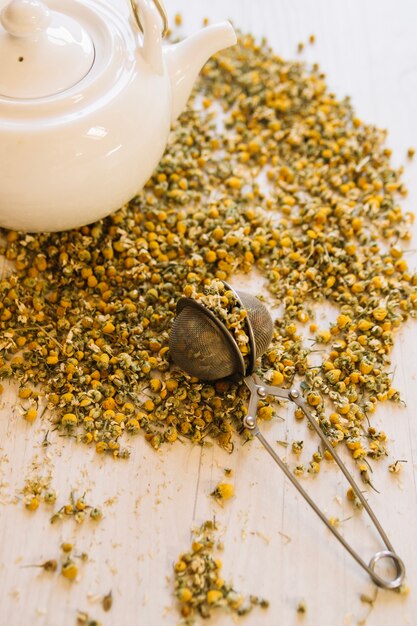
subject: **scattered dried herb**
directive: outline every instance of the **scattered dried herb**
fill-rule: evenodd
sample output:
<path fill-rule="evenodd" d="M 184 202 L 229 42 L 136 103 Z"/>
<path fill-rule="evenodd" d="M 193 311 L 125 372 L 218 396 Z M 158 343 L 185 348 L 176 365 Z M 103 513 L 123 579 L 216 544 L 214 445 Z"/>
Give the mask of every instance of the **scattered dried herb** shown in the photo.
<path fill-rule="evenodd" d="M 74 496 L 74 492 L 71 492 L 69 502 L 61 507 L 60 509 L 51 516 L 50 521 L 53 524 L 63 519 L 72 517 L 78 524 L 83 523 L 87 515 L 94 521 L 98 521 L 102 519 L 103 515 L 101 509 L 94 507 L 86 502 L 84 496 L 78 498 Z M 64 544 L 68 547 L 72 544 Z"/>
<path fill-rule="evenodd" d="M 57 496 L 55 490 L 51 489 L 50 484 L 51 480 L 51 476 L 43 477 L 38 476 L 26 480 L 22 492 L 26 509 L 30 511 L 34 511 L 38 509 L 39 505 L 43 502 L 48 505 L 55 503 Z"/>
<path fill-rule="evenodd" d="M 71 555 L 75 546 L 69 543 L 62 543 L 61 546 L 62 553 L 60 561 L 60 572 L 63 577 L 71 581 L 75 580 L 78 574 L 78 567 L 73 559 L 78 558 L 84 562 L 88 560 L 88 556 L 85 552 L 78 555 Z M 55 559 L 49 559 L 40 564 L 30 565 L 23 566 L 28 568 L 32 567 L 41 568 L 45 571 L 55 573 L 58 569 L 58 561 Z"/>
<path fill-rule="evenodd" d="M 179 602 L 179 609 L 183 618 L 182 623 L 190 626 L 194 624 L 196 615 L 206 618 L 210 617 L 212 613 L 221 609 L 240 615 L 244 615 L 250 612 L 254 606 L 258 605 L 263 608 L 267 608 L 270 603 L 252 595 L 247 597 L 235 591 L 231 584 L 225 582 L 220 573 L 222 565 L 220 559 L 214 557 L 214 551 L 216 547 L 216 537 L 217 525 L 211 521 L 207 521 L 193 533 L 193 540 L 190 552 L 181 554 L 174 567 L 175 577 L 174 587 L 176 596 Z"/>
<path fill-rule="evenodd" d="M 240 35 L 238 45 L 217 55 L 206 64 L 189 106 L 174 129 L 168 149 L 145 189 L 127 206 L 100 222 L 64 233 L 44 234 L 4 233 L 2 252 L 15 269 L 0 282 L 0 379 L 17 380 L 23 389 L 35 386 L 45 395 L 55 429 L 116 458 L 128 458 L 127 443 L 140 431 L 154 448 L 186 438 L 199 445 L 213 440 L 230 452 L 247 403 L 247 391 L 240 383 L 203 383 L 171 368 L 167 341 L 178 298 L 257 267 L 274 302 L 283 306 L 271 344 L 259 364 L 261 375 L 275 384 L 289 385 L 299 376 L 307 400 L 334 446 L 344 441 L 356 462 L 362 479 L 370 485 L 368 460 L 386 457 L 386 435 L 368 425 L 379 401 L 400 402 L 399 392 L 392 386 L 390 355 L 396 331 L 403 322 L 417 314 L 417 275 L 410 270 L 404 257 L 414 216 L 401 210 L 399 200 L 407 194 L 400 172 L 390 165 L 391 152 L 385 145 L 386 132 L 360 121 L 347 98 L 341 100 L 328 90 L 319 66 L 284 60 L 250 35 Z M 336 321 L 319 328 L 313 317 L 318 303 L 328 303 L 339 311 Z M 311 350 L 321 350 L 321 364 L 310 360 Z M 313 346 L 303 339 L 307 329 L 316 337 Z M 265 416 L 273 417 L 272 408 L 264 402 Z M 334 409 L 324 413 L 323 397 Z"/>

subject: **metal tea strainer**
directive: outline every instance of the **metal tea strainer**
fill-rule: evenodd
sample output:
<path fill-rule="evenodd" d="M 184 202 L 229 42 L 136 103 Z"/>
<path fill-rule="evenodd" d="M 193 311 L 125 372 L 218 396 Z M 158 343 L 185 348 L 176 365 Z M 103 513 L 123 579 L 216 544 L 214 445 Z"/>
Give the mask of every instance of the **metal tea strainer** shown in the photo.
<path fill-rule="evenodd" d="M 405 576 L 405 567 L 403 561 L 395 552 L 392 545 L 370 506 L 350 473 L 316 421 L 297 388 L 288 389 L 264 384 L 254 372 L 256 361 L 267 349 L 271 341 L 273 333 L 273 322 L 267 309 L 255 296 L 239 291 L 233 290 L 229 285 L 225 285 L 232 290 L 238 302 L 247 312 L 247 332 L 249 339 L 249 358 L 246 364 L 237 344 L 231 333 L 212 311 L 194 299 L 183 297 L 177 302 L 177 315 L 173 323 L 169 344 L 172 359 L 182 369 L 190 375 L 206 381 L 218 380 L 226 377 L 243 381 L 250 390 L 250 397 L 247 415 L 243 420 L 243 425 L 255 435 L 281 469 L 327 527 L 379 587 L 393 590 L 401 586 Z M 372 557 L 368 565 L 330 522 L 263 436 L 257 425 L 257 411 L 258 401 L 267 396 L 272 396 L 292 402 L 303 411 L 310 424 L 343 473 L 363 507 L 367 512 L 387 549 L 378 552 Z M 382 559 L 390 559 L 395 568 L 395 577 L 386 579 L 379 575 L 375 570 L 376 563 Z"/>

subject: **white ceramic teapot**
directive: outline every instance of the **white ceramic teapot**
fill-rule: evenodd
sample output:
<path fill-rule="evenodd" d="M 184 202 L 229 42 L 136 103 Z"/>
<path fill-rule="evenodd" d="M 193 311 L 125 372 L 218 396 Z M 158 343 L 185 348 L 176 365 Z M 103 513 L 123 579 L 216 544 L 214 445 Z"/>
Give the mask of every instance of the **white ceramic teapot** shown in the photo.
<path fill-rule="evenodd" d="M 170 127 L 185 105 L 199 71 L 211 54 L 236 42 L 233 26 L 227 22 L 207 27 L 178 44 L 162 47 L 162 14 L 151 0 L 126 0 L 125 5 L 109 0 L 13 0 L 7 4 L 0 0 L 1 11 L 0 42 L 0 226 L 25 231 L 58 231 L 94 222 L 122 206 L 142 188 L 159 162 L 167 143 Z"/>

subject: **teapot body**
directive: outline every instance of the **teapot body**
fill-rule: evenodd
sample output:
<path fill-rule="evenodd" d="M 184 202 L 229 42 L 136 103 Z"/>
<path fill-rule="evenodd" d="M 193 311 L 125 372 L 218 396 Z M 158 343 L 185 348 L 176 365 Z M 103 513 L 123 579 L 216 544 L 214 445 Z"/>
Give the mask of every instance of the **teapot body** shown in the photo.
<path fill-rule="evenodd" d="M 234 30 L 229 23 L 213 25 L 175 45 L 162 46 L 162 16 L 160 0 L 131 0 L 127 2 L 103 0 L 48 0 L 47 4 L 40 0 L 0 0 L 0 227 L 29 232 L 54 232 L 82 226 L 104 217 L 124 205 L 145 185 L 162 156 L 167 143 L 171 124 L 184 107 L 200 69 L 212 54 L 236 41 Z"/>
<path fill-rule="evenodd" d="M 44 97 L 12 99 L 0 96 L 0 227 L 31 232 L 64 230 L 93 222 L 120 208 L 142 188 L 161 158 L 168 139 L 171 117 L 171 87 L 166 65 L 163 61 L 158 72 L 143 58 L 140 38 L 127 19 L 126 13 L 108 3 L 85 0 L 82 4 L 61 0 L 50 0 L 49 6 L 76 12 L 77 19 L 87 27 L 94 39 L 96 61 L 86 76 L 69 89 Z M 96 20 L 97 5 L 102 13 L 102 19 Z"/>

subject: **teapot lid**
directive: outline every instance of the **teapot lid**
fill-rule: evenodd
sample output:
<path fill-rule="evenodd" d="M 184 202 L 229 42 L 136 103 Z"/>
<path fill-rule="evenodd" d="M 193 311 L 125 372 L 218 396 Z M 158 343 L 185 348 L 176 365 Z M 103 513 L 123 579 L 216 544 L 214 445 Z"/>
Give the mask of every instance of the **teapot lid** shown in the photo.
<path fill-rule="evenodd" d="M 40 0 L 12 0 L 0 13 L 0 97 L 27 99 L 46 97 L 65 91 L 77 83 L 86 76 L 94 64 L 95 54 L 94 45 L 88 33 L 76 20 L 65 14 L 51 10 Z"/>

